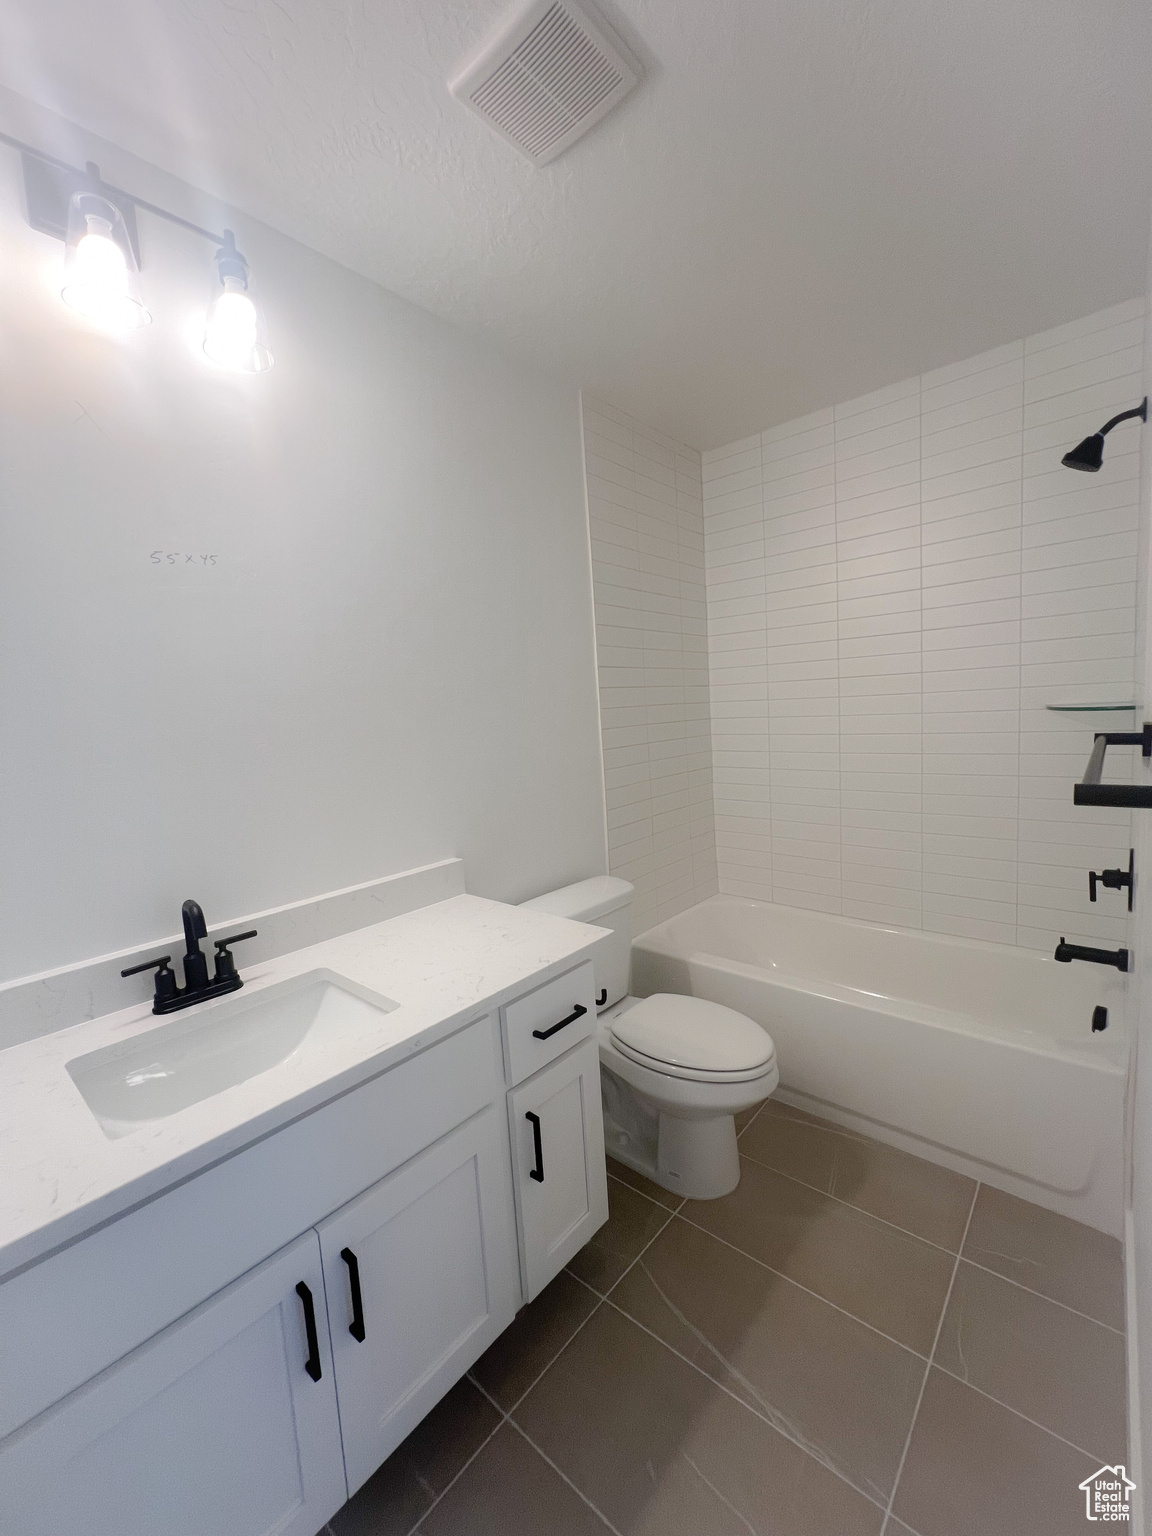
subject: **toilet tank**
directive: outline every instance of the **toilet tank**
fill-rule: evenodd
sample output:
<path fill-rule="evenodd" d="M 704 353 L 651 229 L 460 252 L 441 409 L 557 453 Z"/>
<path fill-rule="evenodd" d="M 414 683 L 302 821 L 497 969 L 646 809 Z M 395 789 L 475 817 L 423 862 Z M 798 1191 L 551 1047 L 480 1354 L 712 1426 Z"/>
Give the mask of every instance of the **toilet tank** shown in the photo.
<path fill-rule="evenodd" d="M 591 952 L 596 982 L 598 1007 L 603 1010 L 627 995 L 630 963 L 630 911 L 634 888 L 632 884 L 616 877 L 601 876 L 585 880 L 536 897 L 521 904 L 526 908 L 610 929 L 611 933 L 597 943 Z"/>

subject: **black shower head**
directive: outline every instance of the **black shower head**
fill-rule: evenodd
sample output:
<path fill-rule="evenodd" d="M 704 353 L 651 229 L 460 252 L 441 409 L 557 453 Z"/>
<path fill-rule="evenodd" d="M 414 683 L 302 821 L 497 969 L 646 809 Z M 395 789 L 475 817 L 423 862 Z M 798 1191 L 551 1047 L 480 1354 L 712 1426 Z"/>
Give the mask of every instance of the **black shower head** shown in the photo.
<path fill-rule="evenodd" d="M 1065 467 L 1090 472 L 1099 471 L 1102 465 L 1105 435 L 1121 421 L 1138 417 L 1146 422 L 1148 401 L 1146 396 L 1140 407 L 1121 413 L 1110 420 L 1096 433 L 1084 439 L 1073 449 L 1064 455 L 1061 462 Z"/>
<path fill-rule="evenodd" d="M 1094 472 L 1099 470 L 1102 465 L 1104 442 L 1104 433 L 1098 432 L 1085 439 L 1074 448 L 1064 455 L 1061 461 L 1064 467 Z"/>

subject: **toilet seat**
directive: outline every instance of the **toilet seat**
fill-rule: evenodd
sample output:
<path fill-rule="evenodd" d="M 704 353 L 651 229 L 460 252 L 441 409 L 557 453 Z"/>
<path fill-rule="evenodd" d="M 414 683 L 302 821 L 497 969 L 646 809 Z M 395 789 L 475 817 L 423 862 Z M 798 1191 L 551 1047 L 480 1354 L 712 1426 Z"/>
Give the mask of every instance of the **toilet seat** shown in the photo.
<path fill-rule="evenodd" d="M 661 1074 L 699 1082 L 732 1083 L 756 1080 L 775 1070 L 775 1045 L 765 1030 L 743 1014 L 708 1000 L 676 994 L 653 994 L 611 1020 L 609 1030 L 613 1046 L 626 1058 Z"/>

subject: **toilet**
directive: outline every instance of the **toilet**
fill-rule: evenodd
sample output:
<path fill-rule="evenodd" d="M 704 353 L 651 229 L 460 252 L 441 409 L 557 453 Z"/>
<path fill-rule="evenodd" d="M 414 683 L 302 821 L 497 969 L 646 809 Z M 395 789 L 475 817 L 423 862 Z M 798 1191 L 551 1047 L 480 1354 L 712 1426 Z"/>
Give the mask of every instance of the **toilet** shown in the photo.
<path fill-rule="evenodd" d="M 762 1027 L 743 1014 L 716 1003 L 686 995 L 661 993 L 642 999 L 629 995 L 632 884 L 604 875 L 577 883 L 524 902 L 524 907 L 611 930 L 591 951 L 597 987 L 598 1035 L 606 1149 L 609 1155 L 671 1191 L 698 1199 L 716 1198 L 736 1189 L 740 1174 L 734 1116 L 765 1101 L 777 1087 L 779 1078 L 773 1041 Z"/>

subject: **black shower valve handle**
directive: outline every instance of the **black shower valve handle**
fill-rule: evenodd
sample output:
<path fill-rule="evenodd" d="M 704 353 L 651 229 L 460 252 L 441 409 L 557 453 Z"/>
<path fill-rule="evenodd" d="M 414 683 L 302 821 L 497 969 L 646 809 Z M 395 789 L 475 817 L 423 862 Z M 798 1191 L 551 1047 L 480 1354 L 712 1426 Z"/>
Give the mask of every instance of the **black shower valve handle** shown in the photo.
<path fill-rule="evenodd" d="M 1133 911 L 1134 881 L 1134 850 L 1130 850 L 1129 864 L 1127 869 L 1119 868 L 1106 869 L 1099 872 L 1092 870 L 1088 871 L 1090 901 L 1096 903 L 1098 887 L 1102 885 L 1105 889 L 1121 890 L 1128 888 L 1128 910 Z"/>

